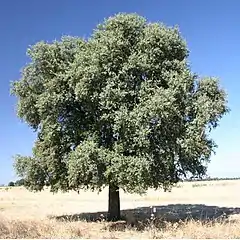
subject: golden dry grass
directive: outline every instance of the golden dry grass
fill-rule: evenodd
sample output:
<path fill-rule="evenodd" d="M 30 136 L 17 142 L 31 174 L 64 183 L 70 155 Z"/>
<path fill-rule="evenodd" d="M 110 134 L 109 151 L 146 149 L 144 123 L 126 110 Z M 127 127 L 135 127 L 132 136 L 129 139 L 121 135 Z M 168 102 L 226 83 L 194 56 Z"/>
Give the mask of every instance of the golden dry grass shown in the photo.
<path fill-rule="evenodd" d="M 180 184 L 180 187 L 174 188 L 172 192 L 155 191 L 149 190 L 147 195 L 141 196 L 121 193 L 121 206 L 122 212 L 126 217 L 127 221 L 113 223 L 90 221 L 100 217 L 100 213 L 104 215 L 107 209 L 107 189 L 99 194 L 88 192 L 80 192 L 79 196 L 76 192 L 52 194 L 47 190 L 39 193 L 33 193 L 29 192 L 23 188 L 0 188 L 0 238 L 139 238 L 214 238 L 240 238 L 240 195 L 239 193 L 240 181 L 236 180 L 221 181 L 190 183 Z M 151 210 L 150 206 L 156 206 L 155 221 L 149 220 L 151 214 Z M 134 226 L 129 224 L 134 222 Z"/>

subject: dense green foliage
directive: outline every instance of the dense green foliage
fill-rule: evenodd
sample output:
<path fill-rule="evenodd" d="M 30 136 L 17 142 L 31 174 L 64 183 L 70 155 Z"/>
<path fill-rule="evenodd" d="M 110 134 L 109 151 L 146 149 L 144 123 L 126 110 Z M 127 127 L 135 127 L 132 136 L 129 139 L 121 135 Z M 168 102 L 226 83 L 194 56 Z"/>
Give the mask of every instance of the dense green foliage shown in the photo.
<path fill-rule="evenodd" d="M 8 184 L 9 187 L 11 187 L 15 186 L 15 183 L 12 181 L 11 180 Z"/>
<path fill-rule="evenodd" d="M 15 187 L 20 186 L 24 186 L 24 179 L 18 179 L 20 180 L 16 180 L 14 183 L 14 181 L 10 181 L 7 186 L 17 186 Z M 6 186 L 3 184 L 2 185 L 0 183 L 0 186 L 4 187 L 2 186 Z"/>
<path fill-rule="evenodd" d="M 37 132 L 37 137 L 33 150 L 33 156 L 16 156 L 15 167 L 17 174 L 25 180 L 25 185 L 31 190 L 42 190 L 45 185 L 50 185 L 52 191 L 63 190 L 63 191 L 85 189 L 100 190 L 111 183 L 129 192 L 142 192 L 148 188 L 168 188 L 187 176 L 199 177 L 204 175 L 212 152 L 216 146 L 208 132 L 217 127 L 220 119 L 227 111 L 225 92 L 220 88 L 217 78 L 208 77 L 201 79 L 192 73 L 187 61 L 189 51 L 177 28 L 169 28 L 159 23 L 147 23 L 145 19 L 134 14 L 119 14 L 101 23 L 89 39 L 65 37 L 52 43 L 39 42 L 27 51 L 32 61 L 23 69 L 21 79 L 13 83 L 12 92 L 18 99 L 18 116 Z"/>
<path fill-rule="evenodd" d="M 24 186 L 24 179 L 18 179 L 20 180 L 16 180 L 14 184 L 16 186 Z"/>

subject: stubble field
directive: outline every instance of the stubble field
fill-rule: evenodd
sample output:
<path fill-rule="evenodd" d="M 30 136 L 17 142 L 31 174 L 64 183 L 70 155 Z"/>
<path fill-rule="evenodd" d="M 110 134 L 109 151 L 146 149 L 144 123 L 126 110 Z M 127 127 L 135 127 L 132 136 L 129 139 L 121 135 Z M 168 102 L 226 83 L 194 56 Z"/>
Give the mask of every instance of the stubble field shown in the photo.
<path fill-rule="evenodd" d="M 170 192 L 158 191 L 149 190 L 146 195 L 141 196 L 128 194 L 121 192 L 121 204 L 122 214 L 126 220 L 113 223 L 109 223 L 103 220 L 106 215 L 108 191 L 107 189 L 99 194 L 95 193 L 82 191 L 78 194 L 74 192 L 53 194 L 46 190 L 42 192 L 35 193 L 29 192 L 23 188 L 19 187 L 7 188 L 6 187 L 0 188 L 0 238 L 113 238 L 211 238 L 240 238 L 240 180 L 230 180 L 226 181 L 190 182 L 180 184 Z M 156 212 L 152 213 L 155 208 Z"/>

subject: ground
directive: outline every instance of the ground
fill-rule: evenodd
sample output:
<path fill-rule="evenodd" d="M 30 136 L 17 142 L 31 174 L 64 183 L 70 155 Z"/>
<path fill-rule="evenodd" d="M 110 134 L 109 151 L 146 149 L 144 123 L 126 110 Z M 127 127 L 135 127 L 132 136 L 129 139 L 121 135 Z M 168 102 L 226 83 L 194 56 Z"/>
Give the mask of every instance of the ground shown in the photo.
<path fill-rule="evenodd" d="M 0 189 L 0 238 L 139 238 L 233 238 L 240 238 L 240 195 L 239 191 L 240 185 L 240 180 L 229 180 L 225 181 L 191 182 L 185 183 L 181 183 L 170 192 L 149 190 L 146 195 L 141 196 L 137 195 L 128 194 L 121 192 L 121 206 L 122 214 L 126 221 L 120 221 L 116 223 L 108 223 L 104 221 L 106 214 L 108 193 L 107 189 L 99 194 L 95 193 L 82 191 L 78 194 L 74 192 L 53 194 L 46 190 L 42 192 L 35 193 L 29 192 L 21 187 L 4 187 Z"/>

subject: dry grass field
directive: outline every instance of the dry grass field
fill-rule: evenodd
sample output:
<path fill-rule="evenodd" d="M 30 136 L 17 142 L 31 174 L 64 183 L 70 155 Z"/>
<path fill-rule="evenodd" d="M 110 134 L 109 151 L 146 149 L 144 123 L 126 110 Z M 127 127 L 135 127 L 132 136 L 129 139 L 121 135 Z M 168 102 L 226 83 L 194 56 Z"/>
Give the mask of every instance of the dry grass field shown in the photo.
<path fill-rule="evenodd" d="M 236 180 L 229 180 L 227 181 L 191 182 L 180 184 L 170 192 L 157 191 L 149 190 L 147 194 L 143 196 L 126 194 L 121 191 L 121 205 L 122 213 L 126 220 L 113 223 L 108 223 L 103 220 L 106 215 L 107 205 L 107 189 L 99 194 L 84 191 L 79 194 L 75 192 L 52 194 L 47 190 L 37 193 L 29 192 L 23 188 L 16 187 L 10 188 L 0 188 L 0 238 L 99 238 L 179 238 L 240 238 L 240 194 L 240 181 Z M 150 219 L 153 208 L 157 209 L 153 220 Z"/>

